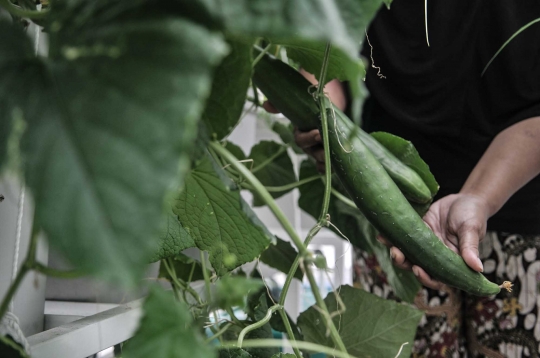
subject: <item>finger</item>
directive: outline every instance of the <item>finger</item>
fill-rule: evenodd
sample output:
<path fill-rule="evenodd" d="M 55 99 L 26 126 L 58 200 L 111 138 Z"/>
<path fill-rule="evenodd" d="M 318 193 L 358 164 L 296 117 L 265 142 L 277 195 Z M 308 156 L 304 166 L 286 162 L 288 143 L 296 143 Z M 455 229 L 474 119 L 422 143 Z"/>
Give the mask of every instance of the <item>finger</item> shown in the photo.
<path fill-rule="evenodd" d="M 432 289 L 438 290 L 442 289 L 443 285 L 441 282 L 432 279 L 423 269 L 416 265 L 412 266 L 412 270 L 415 275 L 420 282 L 425 286 Z"/>
<path fill-rule="evenodd" d="M 392 247 L 390 250 L 390 255 L 393 261 L 394 265 L 402 269 L 407 270 L 411 270 L 412 266 L 412 264 L 408 261 L 403 253 L 396 247 Z"/>
<path fill-rule="evenodd" d="M 464 231 L 460 236 L 459 247 L 461 256 L 466 263 L 470 267 L 474 270 L 479 272 L 483 272 L 483 265 L 479 257 L 479 251 L 478 249 L 480 238 L 476 231 Z"/>
<path fill-rule="evenodd" d="M 311 154 L 317 162 L 325 163 L 325 154 L 322 145 L 316 145 L 309 150 L 311 150 Z"/>
<path fill-rule="evenodd" d="M 262 106 L 267 112 L 276 114 L 279 113 L 280 113 L 269 101 L 265 101 L 262 105 Z"/>
<path fill-rule="evenodd" d="M 303 149 L 306 149 L 318 144 L 322 143 L 321 136 L 319 130 L 315 129 L 310 131 L 305 132 L 298 130 L 295 131 L 294 134 L 295 141 L 298 146 Z"/>
<path fill-rule="evenodd" d="M 318 162 L 316 163 L 317 169 L 317 170 L 320 174 L 324 174 L 326 170 L 326 167 L 324 162 Z"/>
<path fill-rule="evenodd" d="M 393 246 L 388 240 L 381 235 L 379 233 L 376 238 L 380 243 L 390 248 Z"/>

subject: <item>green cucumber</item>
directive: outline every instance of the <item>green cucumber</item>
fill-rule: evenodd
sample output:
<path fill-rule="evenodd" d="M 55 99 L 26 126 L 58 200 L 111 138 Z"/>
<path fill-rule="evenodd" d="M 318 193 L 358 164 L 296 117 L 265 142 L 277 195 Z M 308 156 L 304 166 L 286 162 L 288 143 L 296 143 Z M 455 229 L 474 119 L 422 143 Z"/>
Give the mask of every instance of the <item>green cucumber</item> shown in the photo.
<path fill-rule="evenodd" d="M 320 123 L 319 117 L 320 109 L 308 91 L 311 83 L 294 69 L 280 60 L 267 56 L 263 56 L 256 66 L 253 76 L 254 83 L 265 95 L 276 108 L 301 130 L 305 131 L 317 128 Z M 380 162 L 408 199 L 420 204 L 429 203 L 432 199 L 432 195 L 428 187 L 417 173 L 398 159 L 380 143 L 358 127 L 354 133 L 361 138 Z M 336 121 L 352 128 L 354 124 L 344 113 L 334 107 Z M 329 118 L 333 118 L 333 114 Z"/>
<path fill-rule="evenodd" d="M 346 189 L 357 205 L 374 227 L 405 254 L 410 261 L 422 267 L 431 277 L 449 285 L 479 296 L 493 295 L 500 292 L 500 287 L 489 281 L 481 274 L 469 268 L 460 256 L 451 250 L 429 229 L 404 196 L 389 174 L 392 169 L 384 168 L 368 146 L 371 141 L 365 141 L 357 135 L 352 136 L 349 142 L 350 132 L 354 126 L 339 114 L 335 121 L 329 120 L 329 137 L 333 168 Z M 280 111 L 302 130 L 308 130 L 320 126 L 318 108 L 308 92 L 309 82 L 293 69 L 278 60 L 263 57 L 255 68 L 254 81 L 276 108 Z M 510 284 L 505 282 L 502 286 L 509 289 Z"/>
<path fill-rule="evenodd" d="M 350 130 L 348 126 L 329 121 L 329 138 L 333 168 L 345 188 L 358 207 L 374 227 L 395 246 L 400 249 L 411 262 L 423 268 L 432 278 L 475 295 L 482 296 L 497 294 L 501 290 L 498 285 L 489 281 L 480 273 L 470 269 L 460 256 L 450 249 L 430 230 L 403 195 L 386 171 L 360 138 L 354 136 L 348 141 Z"/>

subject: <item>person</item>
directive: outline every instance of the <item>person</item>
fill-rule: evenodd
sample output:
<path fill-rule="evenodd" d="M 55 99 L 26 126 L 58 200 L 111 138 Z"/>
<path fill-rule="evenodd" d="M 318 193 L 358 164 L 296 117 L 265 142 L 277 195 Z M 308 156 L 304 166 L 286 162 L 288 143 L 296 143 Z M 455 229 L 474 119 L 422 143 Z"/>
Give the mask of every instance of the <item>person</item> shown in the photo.
<path fill-rule="evenodd" d="M 436 2 L 394 0 L 390 9 L 382 8 L 368 29 L 363 54 L 371 63 L 365 79 L 370 96 L 364 106 L 363 127 L 368 131 L 386 131 L 411 140 L 441 185 L 440 189 L 424 220 L 445 244 L 460 254 L 469 267 L 480 272 L 493 282 L 513 281 L 515 292 L 488 297 L 473 297 L 445 286 L 429 277 L 420 266 L 412 266 L 396 247 L 391 247 L 390 252 L 396 266 L 413 271 L 424 287 L 415 299 L 415 304 L 426 313 L 419 326 L 413 349 L 413 357 L 538 357 L 540 349 L 540 180 L 540 95 L 540 23 L 529 27 L 513 39 L 482 72 L 492 57 L 505 42 L 524 25 L 540 17 L 540 2 L 531 0 L 466 1 Z M 371 292 L 387 298 L 395 298 L 373 256 L 357 250 L 355 266 L 355 283 Z M 324 157 L 320 133 L 315 130 L 308 132 L 294 131 L 297 144 L 316 160 L 320 170 L 324 170 Z M 340 109 L 347 109 L 347 91 L 345 85 L 335 80 L 326 85 L 325 91 Z M 271 104 L 265 103 L 266 110 L 275 111 Z"/>

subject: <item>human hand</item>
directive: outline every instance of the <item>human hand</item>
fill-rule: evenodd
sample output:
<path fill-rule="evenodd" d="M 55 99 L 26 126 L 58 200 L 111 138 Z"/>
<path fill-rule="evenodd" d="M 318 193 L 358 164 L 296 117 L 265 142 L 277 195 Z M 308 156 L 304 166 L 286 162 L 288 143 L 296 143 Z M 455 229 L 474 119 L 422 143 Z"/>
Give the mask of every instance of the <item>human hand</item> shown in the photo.
<path fill-rule="evenodd" d="M 310 131 L 300 131 L 295 126 L 294 134 L 294 138 L 297 145 L 307 154 L 313 157 L 316 161 L 317 169 L 320 173 L 324 173 L 325 169 L 324 148 L 323 150 L 322 139 L 319 130 L 315 129 Z M 268 100 L 263 103 L 263 108 L 270 113 L 280 113 Z"/>
<path fill-rule="evenodd" d="M 469 267 L 478 272 L 483 272 L 483 266 L 479 258 L 479 253 L 478 249 L 479 243 L 485 236 L 487 220 L 489 216 L 489 205 L 482 197 L 470 194 L 453 194 L 442 198 L 433 204 L 423 218 L 426 223 L 441 240 L 451 249 L 460 255 Z M 379 236 L 378 240 L 390 247 L 390 253 L 395 265 L 403 269 L 412 270 L 417 278 L 424 286 L 435 289 L 440 289 L 443 284 L 433 279 L 420 267 L 409 262 L 404 255 L 397 247 L 393 247 L 388 241 Z"/>

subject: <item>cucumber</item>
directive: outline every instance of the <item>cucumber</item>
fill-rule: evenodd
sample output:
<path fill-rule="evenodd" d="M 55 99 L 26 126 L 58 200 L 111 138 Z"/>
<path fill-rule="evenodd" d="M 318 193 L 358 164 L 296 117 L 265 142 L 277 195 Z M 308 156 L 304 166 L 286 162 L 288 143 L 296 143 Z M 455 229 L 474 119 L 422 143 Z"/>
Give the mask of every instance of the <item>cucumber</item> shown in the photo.
<path fill-rule="evenodd" d="M 329 120 L 329 140 L 333 167 L 339 179 L 358 207 L 374 227 L 405 254 L 411 262 L 420 266 L 432 277 L 442 282 L 475 295 L 484 296 L 500 293 L 500 287 L 486 279 L 483 275 L 469 268 L 460 256 L 451 250 L 429 229 L 404 196 L 387 171 L 368 147 L 371 142 L 354 135 L 349 139 L 353 126 L 340 115 L 336 115 L 336 121 Z M 265 57 L 255 66 L 254 81 L 272 103 L 279 110 L 301 129 L 308 130 L 320 126 L 317 106 L 307 91 L 310 84 L 299 73 L 280 61 Z M 510 284 L 505 282 L 502 286 L 508 289 Z"/>
<path fill-rule="evenodd" d="M 262 57 L 255 67 L 253 78 L 255 85 L 260 89 L 276 108 L 301 130 L 305 131 L 317 128 L 320 123 L 319 115 L 320 109 L 308 91 L 311 83 L 294 69 L 280 60 L 267 56 Z M 429 203 L 432 199 L 431 192 L 420 176 L 412 169 L 398 159 L 380 143 L 364 131 L 357 127 L 355 134 L 361 138 L 379 161 L 409 200 L 422 204 Z M 344 113 L 334 107 L 334 111 L 337 122 L 354 128 L 354 124 Z"/>
<path fill-rule="evenodd" d="M 422 267 L 431 277 L 449 285 L 463 290 L 474 295 L 485 296 L 496 294 L 500 291 L 500 287 L 496 284 L 489 281 L 481 274 L 469 268 L 460 256 L 448 248 L 427 226 L 405 198 L 400 190 L 361 139 L 354 136 L 348 141 L 350 130 L 348 126 L 329 121 L 329 139 L 332 157 L 333 168 L 345 188 L 358 207 L 374 227 L 395 246 L 400 249 L 411 262 Z"/>

